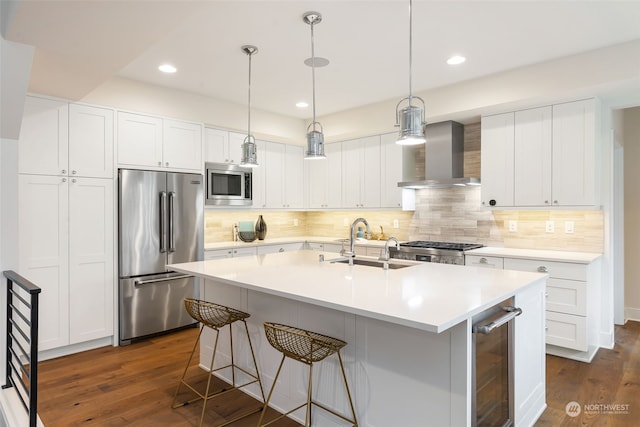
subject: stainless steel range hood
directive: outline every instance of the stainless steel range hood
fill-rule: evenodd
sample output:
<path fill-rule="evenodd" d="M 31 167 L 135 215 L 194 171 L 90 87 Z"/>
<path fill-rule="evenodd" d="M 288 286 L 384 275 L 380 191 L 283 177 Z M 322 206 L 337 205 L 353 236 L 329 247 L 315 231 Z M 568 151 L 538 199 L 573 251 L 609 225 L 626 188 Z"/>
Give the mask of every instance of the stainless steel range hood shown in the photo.
<path fill-rule="evenodd" d="M 462 124 L 452 121 L 428 124 L 425 129 L 426 142 L 425 147 L 425 179 L 410 180 L 398 183 L 399 188 L 436 188 L 473 185 L 480 185 L 480 179 L 473 177 L 464 177 L 464 129 Z"/>

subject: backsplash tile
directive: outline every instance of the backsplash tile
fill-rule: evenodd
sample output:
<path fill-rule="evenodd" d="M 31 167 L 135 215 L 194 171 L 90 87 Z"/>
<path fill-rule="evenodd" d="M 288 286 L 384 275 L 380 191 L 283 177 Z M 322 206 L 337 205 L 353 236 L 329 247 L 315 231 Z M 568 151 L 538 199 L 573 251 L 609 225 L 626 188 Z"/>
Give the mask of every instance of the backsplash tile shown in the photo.
<path fill-rule="evenodd" d="M 451 188 L 416 190 L 416 212 L 391 210 L 387 211 L 359 210 L 351 211 L 221 211 L 205 210 L 205 243 L 231 241 L 233 224 L 247 220 L 255 222 L 261 213 L 268 226 L 267 238 L 311 236 L 347 238 L 352 221 L 359 217 L 364 217 L 370 225 L 372 232 L 380 233 L 382 226 L 385 236 L 393 236 L 401 240 L 432 240 L 479 243 L 488 246 L 601 253 L 604 246 L 603 215 L 601 210 L 491 210 L 480 207 L 481 187 L 455 187 Z M 555 221 L 555 233 L 545 233 L 545 221 Z M 574 234 L 565 234 L 565 221 L 574 221 Z M 508 223 L 517 220 L 517 232 L 508 232 Z M 393 228 L 394 219 L 398 221 L 398 228 Z"/>

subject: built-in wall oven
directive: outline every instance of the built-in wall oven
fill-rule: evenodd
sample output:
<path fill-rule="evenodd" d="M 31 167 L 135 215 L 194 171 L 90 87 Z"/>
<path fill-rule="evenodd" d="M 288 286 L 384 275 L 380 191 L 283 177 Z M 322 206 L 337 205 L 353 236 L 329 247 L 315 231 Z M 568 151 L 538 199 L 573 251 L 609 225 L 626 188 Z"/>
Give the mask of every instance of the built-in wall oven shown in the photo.
<path fill-rule="evenodd" d="M 231 164 L 217 163 L 205 163 L 206 173 L 206 191 L 205 204 L 219 206 L 246 206 L 252 204 L 252 169 Z"/>
<path fill-rule="evenodd" d="M 513 338 L 515 317 L 521 314 L 522 310 L 514 306 L 513 299 L 508 299 L 473 317 L 472 322 L 473 340 L 473 373 L 472 426 L 477 427 L 508 427 L 514 425 L 513 417 L 514 411 L 514 384 L 513 379 L 514 365 Z"/>

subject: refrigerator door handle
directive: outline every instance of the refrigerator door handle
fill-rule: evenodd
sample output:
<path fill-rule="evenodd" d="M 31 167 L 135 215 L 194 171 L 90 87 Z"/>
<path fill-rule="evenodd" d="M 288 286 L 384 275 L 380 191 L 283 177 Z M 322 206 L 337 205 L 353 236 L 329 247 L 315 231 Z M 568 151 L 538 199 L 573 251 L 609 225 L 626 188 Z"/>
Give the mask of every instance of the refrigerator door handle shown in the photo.
<path fill-rule="evenodd" d="M 175 252 L 174 227 L 174 203 L 176 192 L 169 192 L 169 248 L 168 252 L 172 253 Z"/>
<path fill-rule="evenodd" d="M 167 252 L 166 247 L 166 240 L 167 236 L 166 229 L 166 224 L 167 198 L 167 194 L 165 191 L 161 191 L 160 194 L 160 252 L 163 253 Z"/>
<path fill-rule="evenodd" d="M 154 279 L 140 280 L 135 280 L 134 282 L 134 286 L 139 286 L 143 285 L 156 283 L 170 281 L 174 280 L 194 277 L 194 276 L 186 274 L 184 275 L 179 275 Z"/>

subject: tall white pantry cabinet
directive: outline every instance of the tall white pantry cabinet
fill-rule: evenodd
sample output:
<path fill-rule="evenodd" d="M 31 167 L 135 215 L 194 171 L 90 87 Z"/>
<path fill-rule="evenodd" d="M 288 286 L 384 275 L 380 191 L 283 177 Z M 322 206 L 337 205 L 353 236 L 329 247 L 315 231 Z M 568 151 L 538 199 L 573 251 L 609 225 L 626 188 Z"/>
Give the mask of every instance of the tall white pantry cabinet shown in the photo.
<path fill-rule="evenodd" d="M 40 350 L 47 350 L 107 337 L 113 335 L 114 233 L 113 126 L 114 114 L 112 110 L 29 96 L 26 101 L 19 143 L 18 207 L 19 211 L 19 273 L 41 287 L 39 346 Z"/>

